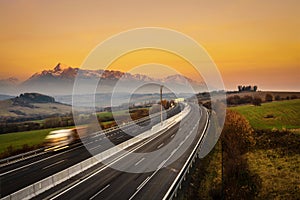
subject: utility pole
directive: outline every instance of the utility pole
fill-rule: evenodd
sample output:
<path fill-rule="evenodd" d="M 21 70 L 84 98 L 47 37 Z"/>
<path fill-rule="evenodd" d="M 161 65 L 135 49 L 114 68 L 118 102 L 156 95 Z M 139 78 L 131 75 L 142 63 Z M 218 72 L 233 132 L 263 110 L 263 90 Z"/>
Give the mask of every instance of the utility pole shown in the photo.
<path fill-rule="evenodd" d="M 162 105 L 163 107 L 162 102 L 162 93 L 163 85 L 160 85 L 160 95 L 161 109 L 161 127 L 163 123 L 163 119 L 162 110 L 163 110 Z"/>

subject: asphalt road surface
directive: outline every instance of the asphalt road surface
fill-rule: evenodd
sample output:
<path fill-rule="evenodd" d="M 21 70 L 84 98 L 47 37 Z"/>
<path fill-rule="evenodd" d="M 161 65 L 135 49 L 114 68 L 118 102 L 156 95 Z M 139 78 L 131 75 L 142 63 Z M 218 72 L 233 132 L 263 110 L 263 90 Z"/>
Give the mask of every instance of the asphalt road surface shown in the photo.
<path fill-rule="evenodd" d="M 110 139 L 114 144 L 119 144 L 149 129 L 152 125 L 160 122 L 160 117 L 159 115 L 152 119 L 150 126 L 149 121 L 141 122 L 139 130 L 130 130 L 134 128 L 130 126 L 126 128 L 126 131 L 118 130 L 113 131 L 105 135 L 101 134 L 89 139 L 85 143 L 91 152 L 87 151 L 85 146 L 81 143 L 74 144 L 69 148 L 59 152 L 50 152 L 8 165 L 0 168 L 0 197 L 3 197 L 36 182 L 52 175 L 76 164 L 90 157 L 91 157 L 91 153 L 96 154 L 101 152 L 112 147 L 112 144 L 105 142 L 104 138 L 106 137 Z M 168 118 L 176 114 L 180 111 L 179 107 L 168 111 Z M 131 135 L 126 134 L 127 131 L 134 133 Z"/>
<path fill-rule="evenodd" d="M 111 166 L 107 166 L 102 164 L 98 164 L 98 169 L 84 178 L 62 188 L 58 187 L 42 194 L 35 199 L 45 198 L 48 199 L 110 199 L 114 200 L 123 199 L 162 199 L 168 190 L 194 148 L 199 139 L 204 134 L 204 130 L 207 120 L 207 113 L 204 108 L 191 105 L 191 111 L 180 123 L 169 129 L 159 136 L 154 138 L 149 138 L 149 142 L 144 145 L 133 147 L 131 152 L 152 152 L 158 149 L 162 149 L 176 139 L 177 148 L 173 149 L 166 148 L 165 152 L 149 157 L 131 157 L 129 153 L 113 160 Z M 132 173 L 115 169 L 121 166 L 125 169 L 133 170 L 139 166 L 148 166 L 160 160 L 156 170 L 142 173 Z M 170 164 L 167 164 L 174 156 L 180 157 Z M 180 151 L 184 148 L 185 143 L 189 144 L 184 151 Z"/>

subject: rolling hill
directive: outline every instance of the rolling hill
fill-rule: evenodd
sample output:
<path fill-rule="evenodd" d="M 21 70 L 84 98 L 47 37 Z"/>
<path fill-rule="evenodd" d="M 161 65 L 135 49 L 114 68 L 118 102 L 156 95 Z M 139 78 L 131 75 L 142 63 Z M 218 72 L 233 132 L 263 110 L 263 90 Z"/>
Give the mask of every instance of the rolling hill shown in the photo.
<path fill-rule="evenodd" d="M 57 102 L 56 102 L 54 98 L 49 96 L 36 93 L 24 93 L 17 97 L 0 101 L 0 122 L 7 122 L 24 121 L 29 120 L 40 119 L 51 116 L 56 115 L 63 115 L 71 113 L 71 106 Z"/>

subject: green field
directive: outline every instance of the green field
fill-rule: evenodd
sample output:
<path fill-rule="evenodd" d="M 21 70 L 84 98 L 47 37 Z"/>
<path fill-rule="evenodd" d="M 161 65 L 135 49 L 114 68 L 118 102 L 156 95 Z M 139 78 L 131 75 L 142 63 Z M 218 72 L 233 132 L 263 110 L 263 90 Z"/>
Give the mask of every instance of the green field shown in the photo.
<path fill-rule="evenodd" d="M 3 153 L 8 153 L 8 147 L 13 148 L 13 150 L 15 150 L 22 149 L 25 144 L 29 147 L 34 147 L 41 146 L 43 143 L 46 136 L 50 131 L 67 128 L 72 128 L 70 127 L 60 127 L 58 128 L 53 128 L 38 130 L 10 133 L 4 134 L 0 134 L 0 157 L 1 157 Z M 114 119 L 112 113 L 110 112 L 101 112 L 96 114 L 102 120 L 101 125 L 105 125 L 109 127 L 108 125 L 112 124 Z M 121 117 L 125 117 L 128 115 L 125 115 L 127 111 L 121 110 L 123 111 L 118 111 L 114 113 L 114 116 Z M 33 121 L 35 122 L 44 123 L 44 120 L 39 120 L 37 121 Z"/>
<path fill-rule="evenodd" d="M 111 112 L 101 112 L 97 113 L 97 115 L 101 120 L 103 122 L 107 121 L 111 121 L 115 118 L 112 116 L 118 117 L 122 116 L 126 116 L 126 113 L 128 116 L 128 112 L 124 110 L 120 110 L 122 111 L 118 111 L 114 112 L 114 114 Z"/>
<path fill-rule="evenodd" d="M 255 137 L 256 142 L 254 147 L 250 151 L 245 154 L 250 171 L 254 174 L 258 175 L 261 181 L 260 190 L 256 199 L 300 199 L 299 186 L 300 182 L 299 175 L 300 171 L 299 164 L 300 159 L 299 152 L 300 109 L 300 99 L 296 100 L 282 101 L 261 104 L 263 106 L 256 106 L 248 105 L 229 108 L 238 112 L 247 118 L 253 128 L 257 130 Z M 285 128 L 289 131 L 284 131 Z"/>
<path fill-rule="evenodd" d="M 260 106 L 246 105 L 242 106 L 232 107 L 229 109 L 236 111 L 245 116 L 251 125 L 255 129 L 276 129 L 280 130 L 285 129 L 300 129 L 300 98 L 295 100 L 283 101 L 279 101 L 275 102 L 265 103 Z"/>
<path fill-rule="evenodd" d="M 54 130 L 61 129 L 63 128 L 49 128 L 51 129 L 46 129 L 29 131 L 12 133 L 5 134 L 1 134 L 0 137 L 0 141 L 1 145 L 0 146 L 0 154 L 7 150 L 7 147 L 12 146 L 14 150 L 18 149 L 22 149 L 23 145 L 33 146 L 36 145 L 41 145 L 44 141 L 44 139 L 49 132 Z M 67 127 L 65 128 L 69 128 L 71 127 Z"/>
<path fill-rule="evenodd" d="M 222 199 L 240 199 L 300 199 L 300 169 L 299 165 L 300 159 L 300 100 L 294 100 L 265 103 L 260 106 L 247 105 L 227 108 L 236 111 L 244 116 L 255 130 L 249 133 L 251 145 L 245 148 L 236 144 L 247 139 L 238 128 L 250 126 L 234 115 L 231 119 L 239 119 L 235 121 L 231 122 L 229 112 L 227 112 L 226 121 L 222 134 L 224 136 L 234 134 L 234 137 L 221 137 L 225 153 L 222 153 L 222 148 L 217 144 L 209 155 L 195 163 L 195 169 L 191 168 L 191 173 L 186 177 L 187 183 L 183 183 L 182 189 L 175 200 L 198 199 Z M 239 197 L 236 195 L 243 195 L 240 191 L 247 193 L 247 196 Z M 231 148 L 228 152 L 225 148 Z M 223 177 L 220 170 L 223 169 Z M 266 118 L 267 115 L 274 116 Z M 196 165 L 199 162 L 203 165 Z M 281 129 L 286 127 L 286 131 Z M 241 154 L 241 150 L 245 149 Z"/>

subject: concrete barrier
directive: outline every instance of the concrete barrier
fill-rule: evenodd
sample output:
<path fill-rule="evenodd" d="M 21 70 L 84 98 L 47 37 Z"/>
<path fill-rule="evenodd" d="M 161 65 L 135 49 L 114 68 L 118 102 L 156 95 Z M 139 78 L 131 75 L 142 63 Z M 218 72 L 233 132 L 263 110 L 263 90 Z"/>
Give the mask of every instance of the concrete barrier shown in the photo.
<path fill-rule="evenodd" d="M 33 185 L 35 193 L 35 195 L 37 195 L 53 187 L 54 185 L 52 176 L 50 177 L 48 177 L 38 182 Z"/>
<path fill-rule="evenodd" d="M 68 169 L 69 177 L 72 177 L 82 172 L 81 163 L 79 163 L 69 168 Z"/>
<path fill-rule="evenodd" d="M 21 200 L 19 199 L 25 200 L 29 199 L 35 196 L 34 188 L 33 185 L 29 185 L 31 186 L 28 186 L 10 195 L 10 199 L 13 200 Z"/>
<path fill-rule="evenodd" d="M 89 158 L 81 162 L 81 170 L 84 171 L 90 167 L 92 163 L 91 158 Z"/>
<path fill-rule="evenodd" d="M 24 188 L 14 193 L 4 197 L 0 200 L 12 200 L 29 199 L 55 186 L 84 171 L 106 159 L 133 145 L 164 130 L 166 130 L 171 127 L 169 126 L 173 126 L 177 123 L 173 123 L 174 121 L 178 122 L 187 115 L 190 111 L 190 107 L 187 105 L 182 112 L 164 121 L 162 126 L 159 124 L 154 126 L 153 131 L 152 129 L 145 132 L 118 145 L 104 151 L 75 165 L 55 174 L 40 181 Z"/>
<path fill-rule="evenodd" d="M 59 184 L 68 179 L 69 179 L 69 175 L 68 171 L 70 170 L 66 169 L 62 171 L 57 173 L 52 176 L 53 177 L 53 181 L 54 185 L 55 186 Z"/>
<path fill-rule="evenodd" d="M 10 196 L 8 194 L 8 196 L 1 198 L 1 200 L 10 200 Z"/>

